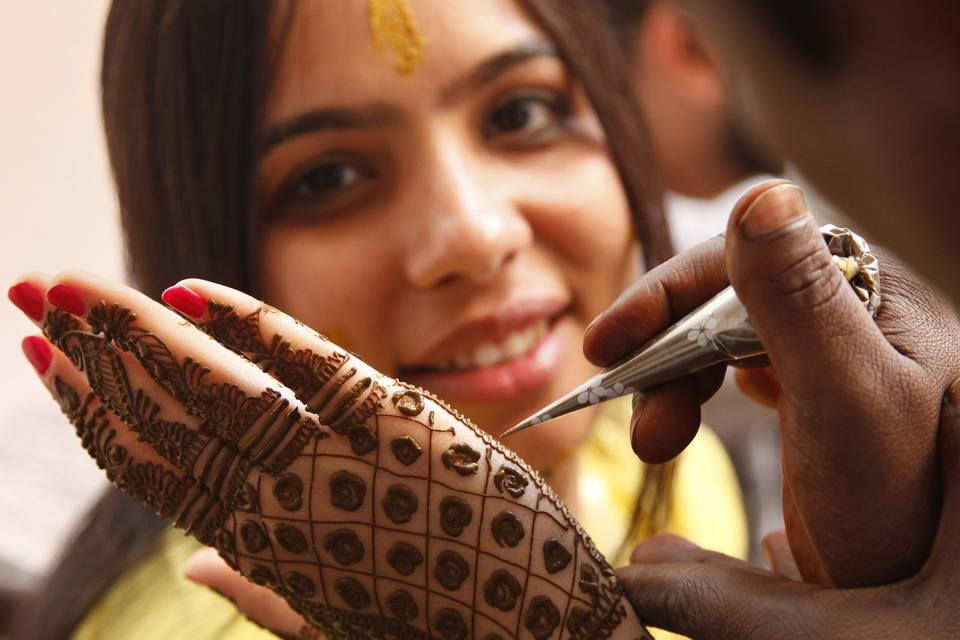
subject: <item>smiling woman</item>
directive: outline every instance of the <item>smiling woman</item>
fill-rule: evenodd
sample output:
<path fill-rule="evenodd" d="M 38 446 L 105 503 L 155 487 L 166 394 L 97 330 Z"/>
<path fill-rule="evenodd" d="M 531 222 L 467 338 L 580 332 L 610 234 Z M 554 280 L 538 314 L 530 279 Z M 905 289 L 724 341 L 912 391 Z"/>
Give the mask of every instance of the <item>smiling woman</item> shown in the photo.
<path fill-rule="evenodd" d="M 397 377 L 442 396 L 479 425 L 490 451 L 502 451 L 490 438 L 595 372 L 581 353 L 581 337 L 588 323 L 641 271 L 671 253 L 645 137 L 628 102 L 612 44 L 604 41 L 603 20 L 581 3 L 564 0 L 487 0 L 482 11 L 442 0 L 410 0 L 422 44 L 414 71 L 401 74 L 371 39 L 368 2 L 286 3 L 151 2 L 116 1 L 107 24 L 103 68 L 104 116 L 133 275 L 138 286 L 152 296 L 186 276 L 199 276 L 248 292 L 325 334 L 384 374 L 384 389 Z M 673 464 L 644 468 L 622 451 L 623 408 L 607 415 L 594 408 L 566 417 L 550 432 L 531 430 L 510 442 L 529 467 L 505 453 L 512 466 L 449 443 L 435 465 L 454 489 L 465 489 L 480 468 L 497 472 L 479 491 L 564 501 L 558 531 L 582 514 L 602 551 L 611 556 L 644 534 L 684 522 L 692 529 L 715 527 L 710 512 L 670 503 Z M 144 638 L 161 630 L 193 638 L 254 631 L 223 607 L 187 614 L 203 598 L 166 592 L 179 570 L 171 560 L 194 548 L 159 535 L 162 525 L 116 493 L 105 499 L 45 590 L 30 637 L 61 637 L 69 632 Z M 482 567 L 399 541 L 357 544 L 364 529 L 336 528 L 313 540 L 285 521 L 276 542 L 295 555 L 313 544 L 342 564 L 358 563 L 361 546 L 382 557 L 401 574 L 426 570 L 446 590 L 455 590 Z M 350 434 L 342 463 L 323 462 L 336 510 L 361 508 L 360 459 L 378 446 L 363 430 Z M 739 532 L 740 506 L 722 453 L 706 439 L 692 486 L 705 486 Z M 376 494 L 392 527 L 413 526 L 431 498 L 399 483 Z M 531 523 L 506 509 L 490 522 L 487 541 L 522 566 L 534 552 L 517 546 Z M 306 476 L 279 477 L 267 500 L 290 512 L 302 492 L 318 490 Z M 334 592 L 353 610 L 393 605 L 363 590 L 363 576 L 338 582 Z M 564 627 L 538 595 L 528 602 L 535 637 L 560 637 Z M 287 331 L 252 348 L 230 343 L 232 332 L 214 337 L 261 365 L 276 360 Z M 446 536 L 469 526 L 469 499 L 437 505 Z M 370 389 L 347 372 L 320 385 L 348 405 Z M 421 445 L 412 434 L 398 434 L 382 454 L 417 467 Z M 490 601 L 500 608 L 527 588 L 491 573 Z M 212 302 L 178 288 L 163 298 L 187 314 Z M 600 589 L 607 566 L 600 556 L 580 577 L 581 590 Z M 266 539 L 251 528 L 237 537 L 253 553 L 264 552 Z M 542 551 L 558 568 L 565 554 L 548 544 Z M 307 584 L 298 577 L 287 584 L 292 590 Z M 388 394 L 404 415 L 404 399 Z M 343 416 L 322 414 L 323 425 Z M 328 362 L 309 369 L 318 377 Z M 455 435 L 472 433 L 457 423 Z"/>

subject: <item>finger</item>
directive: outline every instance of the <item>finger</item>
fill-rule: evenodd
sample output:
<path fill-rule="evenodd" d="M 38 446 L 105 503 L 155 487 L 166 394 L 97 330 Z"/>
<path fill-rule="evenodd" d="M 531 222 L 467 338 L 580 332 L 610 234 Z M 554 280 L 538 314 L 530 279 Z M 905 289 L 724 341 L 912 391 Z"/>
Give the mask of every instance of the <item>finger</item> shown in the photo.
<path fill-rule="evenodd" d="M 69 341 L 80 342 L 75 350 L 95 392 L 128 423 L 151 422 L 154 413 L 162 409 L 179 410 L 196 419 L 199 430 L 211 444 L 193 462 L 203 465 L 203 479 L 221 485 L 225 468 L 233 479 L 243 476 L 243 465 L 260 466 L 274 475 L 296 457 L 319 426 L 288 389 L 233 352 L 211 340 L 167 308 L 135 290 L 83 272 L 71 271 L 57 275 L 47 293 L 48 301 L 76 316 L 82 314 L 96 335 L 67 332 L 63 348 L 73 348 Z M 165 398 L 139 392 L 143 373 L 166 392 Z M 127 362 L 131 356 L 140 366 L 131 368 Z M 233 481 L 226 486 L 228 492 L 235 488 Z M 219 443 L 229 443 L 228 452 Z"/>
<path fill-rule="evenodd" d="M 357 397 L 350 389 L 366 389 L 377 375 L 375 371 L 318 333 L 291 317 L 242 292 L 204 280 L 188 279 L 164 291 L 163 300 L 188 317 L 200 328 L 226 347 L 241 354 L 293 390 L 296 396 L 326 424 L 338 431 L 349 407 L 349 400 Z"/>
<path fill-rule="evenodd" d="M 23 341 L 23 350 L 41 379 L 65 415 L 74 426 L 84 448 L 113 483 L 163 517 L 174 517 L 180 505 L 188 495 L 198 494 L 199 489 L 183 471 L 175 467 L 127 428 L 119 418 L 99 401 L 88 385 L 85 376 L 77 370 L 66 356 L 55 350 L 45 338 L 31 335 Z"/>
<path fill-rule="evenodd" d="M 779 382 L 773 372 L 769 367 L 754 369 L 735 369 L 735 380 L 738 386 L 744 394 L 759 404 L 776 410 L 782 392 Z"/>
<path fill-rule="evenodd" d="M 693 379 L 689 377 L 659 386 L 635 396 L 631 421 L 631 445 L 637 456 L 647 464 L 661 464 L 675 457 L 693 440 L 700 426 L 700 393 Z"/>
<path fill-rule="evenodd" d="M 296 638 L 306 622 L 281 596 L 267 588 L 250 582 L 246 577 L 230 568 L 214 549 L 204 548 L 191 555 L 183 566 L 184 575 L 190 580 L 213 590 L 229 600 L 248 618 L 256 624 L 281 637 Z"/>
<path fill-rule="evenodd" d="M 723 554 L 705 549 L 682 537 L 672 534 L 658 534 L 639 543 L 632 552 L 630 560 L 631 564 L 664 564 L 694 562 L 710 562 L 722 564 L 746 570 L 756 570 L 746 562 Z"/>
<path fill-rule="evenodd" d="M 598 366 L 606 366 L 644 344 L 728 285 L 723 255 L 724 239 L 718 236 L 678 255 L 643 275 L 620 295 L 586 330 L 583 344 L 585 357 Z"/>
<path fill-rule="evenodd" d="M 956 380 L 948 390 L 944 398 L 939 439 L 941 474 L 943 486 L 943 498 L 939 524 L 934 544 L 930 556 L 921 573 L 931 578 L 936 585 L 941 586 L 945 583 L 949 584 L 954 593 L 960 586 L 960 380 Z"/>
<path fill-rule="evenodd" d="M 785 530 L 781 529 L 767 534 L 762 541 L 763 552 L 772 571 L 776 574 L 788 579 L 796 581 L 802 581 L 802 577 L 795 559 L 792 554 Z"/>

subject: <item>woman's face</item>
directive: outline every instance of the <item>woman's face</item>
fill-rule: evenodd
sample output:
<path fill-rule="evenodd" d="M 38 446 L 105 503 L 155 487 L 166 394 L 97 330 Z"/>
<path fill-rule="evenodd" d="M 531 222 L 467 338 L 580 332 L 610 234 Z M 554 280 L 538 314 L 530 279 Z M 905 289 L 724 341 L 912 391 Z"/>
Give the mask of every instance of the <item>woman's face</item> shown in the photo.
<path fill-rule="evenodd" d="M 295 11 L 265 114 L 267 145 L 262 155 L 260 195 L 265 231 L 263 282 L 267 300 L 325 334 L 383 371 L 436 392 L 495 435 L 585 379 L 595 371 L 582 355 L 581 338 L 587 323 L 610 303 L 634 276 L 637 258 L 626 199 L 596 118 L 545 34 L 516 1 L 488 0 L 479 5 L 441 0 L 409 0 L 423 40 L 422 62 L 411 75 L 395 71 L 393 52 L 372 45 L 367 0 L 344 0 L 334 3 L 300 3 Z M 549 432 L 532 430 L 510 441 L 534 464 L 544 464 L 581 438 L 592 416 L 583 411 Z"/>

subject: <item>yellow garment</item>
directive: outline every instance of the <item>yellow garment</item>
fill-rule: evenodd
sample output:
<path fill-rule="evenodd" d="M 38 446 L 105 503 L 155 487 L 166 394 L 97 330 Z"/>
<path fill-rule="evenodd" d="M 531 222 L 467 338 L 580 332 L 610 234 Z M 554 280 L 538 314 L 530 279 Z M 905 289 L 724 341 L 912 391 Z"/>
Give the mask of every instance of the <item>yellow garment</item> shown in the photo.
<path fill-rule="evenodd" d="M 135 638 L 139 640 L 205 640 L 219 638 L 242 640 L 272 639 L 276 637 L 245 619 L 228 601 L 204 587 L 188 582 L 182 575 L 181 565 L 200 544 L 173 529 L 165 534 L 157 551 L 122 576 L 84 619 L 72 637 L 76 640 Z M 667 529 L 704 547 L 742 558 L 747 550 L 746 522 L 739 487 L 730 460 L 716 436 L 705 426 L 678 460 L 674 501 Z M 578 489 L 582 504 L 578 518 L 607 558 L 613 558 L 624 535 L 638 491 L 642 466 L 626 442 L 630 408 L 629 398 L 605 403 L 591 436 L 576 453 L 580 476 Z M 658 631 L 654 635 L 660 640 L 679 637 Z"/>

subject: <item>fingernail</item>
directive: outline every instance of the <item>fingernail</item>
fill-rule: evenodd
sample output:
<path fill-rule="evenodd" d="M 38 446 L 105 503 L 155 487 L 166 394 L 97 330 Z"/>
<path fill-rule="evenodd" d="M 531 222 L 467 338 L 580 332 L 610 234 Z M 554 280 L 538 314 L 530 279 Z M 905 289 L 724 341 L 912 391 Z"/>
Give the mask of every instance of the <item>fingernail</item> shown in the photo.
<path fill-rule="evenodd" d="M 86 310 L 85 305 L 81 297 L 73 288 L 66 284 L 62 283 L 58 283 L 49 288 L 46 293 L 46 298 L 50 303 L 63 310 L 76 316 L 83 317 Z"/>
<path fill-rule="evenodd" d="M 53 356 L 51 348 L 45 339 L 38 336 L 29 336 L 24 338 L 21 344 L 23 352 L 26 357 L 35 369 L 39 375 L 44 375 L 49 367 Z"/>
<path fill-rule="evenodd" d="M 36 321 L 42 320 L 44 307 L 43 297 L 40 291 L 29 282 L 21 282 L 14 285 L 8 289 L 8 297 L 11 302 L 32 319 Z"/>
<path fill-rule="evenodd" d="M 163 301 L 180 312 L 188 316 L 195 318 L 201 318 L 205 314 L 208 305 L 205 299 L 187 287 L 182 285 L 176 285 L 165 290 L 161 296 Z"/>
<path fill-rule="evenodd" d="M 741 216 L 738 222 L 739 228 L 743 237 L 749 240 L 755 240 L 781 229 L 801 218 L 808 215 L 808 209 L 802 190 L 797 186 L 790 183 L 784 183 L 772 187 L 758 196 L 749 206 Z"/>

